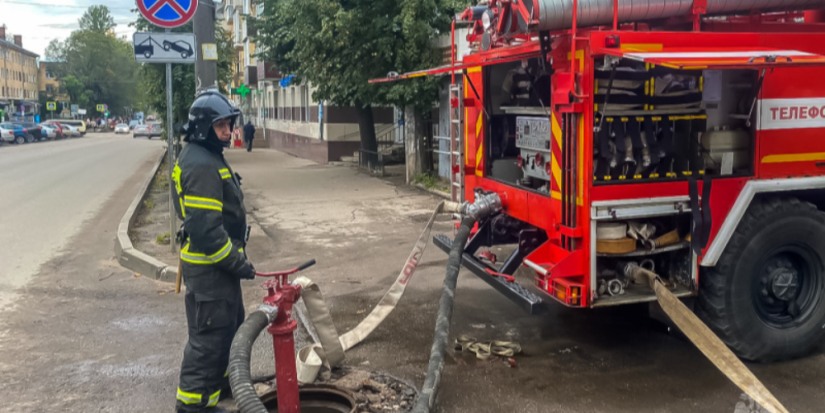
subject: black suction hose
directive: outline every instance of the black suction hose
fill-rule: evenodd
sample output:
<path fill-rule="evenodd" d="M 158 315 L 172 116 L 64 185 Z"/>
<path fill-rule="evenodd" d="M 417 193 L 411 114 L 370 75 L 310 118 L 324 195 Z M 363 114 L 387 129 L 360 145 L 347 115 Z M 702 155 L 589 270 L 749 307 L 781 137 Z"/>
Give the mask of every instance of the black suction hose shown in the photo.
<path fill-rule="evenodd" d="M 456 234 L 449 256 L 436 322 L 434 339 L 431 351 L 427 373 L 424 383 L 411 413 L 429 413 L 434 405 L 437 393 L 437 389 L 440 382 L 449 338 L 451 319 L 453 311 L 456 286 L 464 251 L 471 229 L 475 225 L 476 219 L 466 216 L 462 221 L 461 225 Z"/>
<path fill-rule="evenodd" d="M 240 327 L 235 336 L 231 345 L 228 368 L 229 372 L 229 380 L 234 400 L 241 413 L 269 413 L 253 387 L 250 365 L 252 346 L 259 335 L 270 323 L 269 315 L 264 310 L 258 310 L 249 315 Z"/>

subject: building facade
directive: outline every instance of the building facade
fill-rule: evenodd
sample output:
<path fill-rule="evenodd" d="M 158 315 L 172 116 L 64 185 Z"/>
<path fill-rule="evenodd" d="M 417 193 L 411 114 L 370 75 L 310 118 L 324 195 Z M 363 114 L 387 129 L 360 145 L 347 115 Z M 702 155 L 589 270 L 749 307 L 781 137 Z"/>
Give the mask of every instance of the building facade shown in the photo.
<path fill-rule="evenodd" d="M 38 73 L 37 60 L 39 55 L 23 48 L 21 35 L 7 35 L 6 26 L 2 25 L 0 29 L 0 109 L 5 120 L 14 119 L 34 121 L 35 116 L 39 113 L 38 100 Z"/>
<path fill-rule="evenodd" d="M 59 117 L 66 118 L 71 117 L 70 104 L 70 97 L 66 94 L 64 89 L 56 75 L 54 68 L 60 62 L 44 61 L 39 61 L 38 80 L 38 84 L 40 96 L 42 96 L 45 102 L 56 102 L 56 109 L 53 113 L 49 113 L 50 117 Z"/>
<path fill-rule="evenodd" d="M 258 130 L 256 144 L 269 147 L 320 163 L 338 161 L 345 156 L 352 156 L 360 147 L 360 138 L 356 108 L 330 105 L 312 99 L 313 85 L 294 82 L 289 75 L 282 75 L 272 63 L 257 59 L 254 38 L 257 34 L 247 20 L 247 16 L 257 17 L 263 15 L 263 1 L 249 0 L 226 0 L 217 10 L 226 31 L 231 34 L 238 57 L 232 76 L 227 83 L 237 92 L 239 88 L 242 92 L 233 94 L 232 98 L 242 109 L 248 120 L 252 120 Z M 392 141 L 397 135 L 393 107 L 373 108 L 375 127 L 379 140 Z"/>

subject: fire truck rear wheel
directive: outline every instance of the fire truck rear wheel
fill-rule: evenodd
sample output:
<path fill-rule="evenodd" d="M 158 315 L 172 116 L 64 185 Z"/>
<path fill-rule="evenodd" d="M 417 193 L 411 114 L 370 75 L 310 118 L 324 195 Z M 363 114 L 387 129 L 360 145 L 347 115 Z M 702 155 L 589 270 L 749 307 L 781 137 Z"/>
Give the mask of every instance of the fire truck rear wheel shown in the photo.
<path fill-rule="evenodd" d="M 743 218 L 715 267 L 704 273 L 700 280 L 699 305 L 696 312 L 736 354 L 745 359 L 766 362 L 796 358 L 807 354 L 820 342 L 825 331 L 825 214 L 810 203 L 801 202 L 795 198 L 774 198 L 754 201 Z"/>

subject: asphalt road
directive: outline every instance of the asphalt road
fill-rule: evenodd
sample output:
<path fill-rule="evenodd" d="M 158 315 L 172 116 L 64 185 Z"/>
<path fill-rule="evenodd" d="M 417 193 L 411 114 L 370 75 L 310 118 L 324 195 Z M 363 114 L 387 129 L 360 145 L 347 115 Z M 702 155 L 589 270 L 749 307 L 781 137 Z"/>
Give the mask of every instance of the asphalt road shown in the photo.
<path fill-rule="evenodd" d="M 2 214 L 0 221 L 0 288 L 0 308 L 11 303 L 12 297 L 9 292 L 26 284 L 41 265 L 50 259 L 61 249 L 69 247 L 67 240 L 79 230 L 81 224 L 96 214 L 104 202 L 146 161 L 162 150 L 160 142 L 107 134 L 88 134 L 83 138 L 23 145 L 5 145 L 0 148 L 0 210 Z"/>

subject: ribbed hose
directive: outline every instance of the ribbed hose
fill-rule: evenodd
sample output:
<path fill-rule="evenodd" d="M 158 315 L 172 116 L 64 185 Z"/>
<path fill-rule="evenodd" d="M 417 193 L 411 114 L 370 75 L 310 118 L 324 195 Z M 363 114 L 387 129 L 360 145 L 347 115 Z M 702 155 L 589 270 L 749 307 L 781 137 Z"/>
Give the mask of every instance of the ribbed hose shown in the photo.
<path fill-rule="evenodd" d="M 238 408 L 241 413 L 269 413 L 261 401 L 254 388 L 250 368 L 250 363 L 252 347 L 255 341 L 261 332 L 269 323 L 269 319 L 266 313 L 260 310 L 254 312 L 243 322 L 232 341 L 228 366 L 229 374 L 229 380 L 233 396 Z"/>
<path fill-rule="evenodd" d="M 434 340 L 432 345 L 427 374 L 419 396 L 411 413 L 429 413 L 434 405 L 437 393 L 437 389 L 440 382 L 449 338 L 451 319 L 453 311 L 456 286 L 464 251 L 470 232 L 476 221 L 470 217 L 464 218 L 452 244 L 452 248 L 450 252 L 436 322 Z"/>

